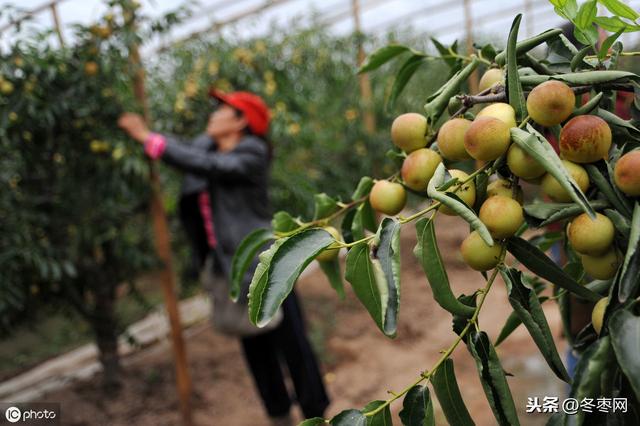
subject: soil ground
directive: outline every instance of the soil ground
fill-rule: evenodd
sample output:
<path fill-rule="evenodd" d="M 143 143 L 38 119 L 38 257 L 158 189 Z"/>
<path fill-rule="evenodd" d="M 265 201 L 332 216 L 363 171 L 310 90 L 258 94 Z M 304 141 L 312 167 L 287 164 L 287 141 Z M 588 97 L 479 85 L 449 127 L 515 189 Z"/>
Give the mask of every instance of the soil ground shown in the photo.
<path fill-rule="evenodd" d="M 434 302 L 429 285 L 412 253 L 415 242 L 415 230 L 408 226 L 402 231 L 401 246 L 403 263 L 401 304 L 398 337 L 393 340 L 386 338 L 378 329 L 348 287 L 346 300 L 341 302 L 319 270 L 296 283 L 305 308 L 309 333 L 319 356 L 332 402 L 326 414 L 329 418 L 344 409 L 362 407 L 371 400 L 388 398 L 387 390 L 399 391 L 415 380 L 422 371 L 430 368 L 455 337 L 451 329 L 451 316 Z M 74 384 L 41 400 L 62 403 L 62 425 L 118 425 L 155 426 L 180 424 L 170 346 L 166 343 L 128 357 L 125 361 L 124 385 L 118 395 L 107 395 L 101 390 L 98 379 Z M 194 419 L 196 425 L 260 426 L 269 424 L 244 363 L 238 343 L 235 339 L 215 334 L 207 322 L 186 330 L 187 349 L 194 388 Z M 497 348 L 505 370 L 511 374 L 508 379 L 523 426 L 545 424 L 545 414 L 525 414 L 527 397 L 565 396 L 567 386 L 553 375 L 524 328 L 520 327 Z M 458 218 L 440 217 L 436 221 L 440 246 L 456 294 L 469 294 L 484 284 L 481 275 L 465 266 L 458 252 L 459 245 L 468 232 L 468 226 Z M 470 413 L 478 425 L 491 425 L 495 422 L 481 387 L 473 360 L 464 346 L 460 344 L 453 355 L 458 382 Z M 479 318 L 480 326 L 495 340 L 511 310 L 502 281 L 498 280 L 492 288 Z M 546 302 L 544 308 L 561 355 L 565 354 L 566 344 L 561 335 L 560 317 L 556 305 Z M 437 425 L 447 424 L 436 403 Z M 402 404 L 399 400 L 391 406 L 395 420 Z M 302 420 L 297 408 L 293 413 L 296 420 Z"/>

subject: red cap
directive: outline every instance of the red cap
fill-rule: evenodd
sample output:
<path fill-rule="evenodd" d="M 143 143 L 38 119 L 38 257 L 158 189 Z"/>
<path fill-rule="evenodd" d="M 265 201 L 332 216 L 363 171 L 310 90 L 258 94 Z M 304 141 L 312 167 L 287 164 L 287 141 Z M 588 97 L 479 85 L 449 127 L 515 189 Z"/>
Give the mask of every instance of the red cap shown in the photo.
<path fill-rule="evenodd" d="M 265 136 L 268 130 L 270 119 L 270 113 L 267 106 L 261 97 L 252 93 L 240 91 L 228 93 L 225 93 L 213 88 L 209 89 L 209 95 L 234 108 L 242 112 L 247 120 L 249 127 L 253 133 L 259 136 Z"/>

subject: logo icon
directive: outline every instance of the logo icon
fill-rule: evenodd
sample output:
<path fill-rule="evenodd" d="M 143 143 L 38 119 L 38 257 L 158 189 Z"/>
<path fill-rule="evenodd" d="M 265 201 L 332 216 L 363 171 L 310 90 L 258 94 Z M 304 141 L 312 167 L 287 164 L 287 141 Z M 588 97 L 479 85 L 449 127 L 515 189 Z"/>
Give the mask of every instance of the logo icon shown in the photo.
<path fill-rule="evenodd" d="M 5 417 L 8 422 L 13 423 L 20 421 L 21 417 L 21 410 L 18 408 L 13 406 L 8 408 L 7 408 L 5 412 Z"/>

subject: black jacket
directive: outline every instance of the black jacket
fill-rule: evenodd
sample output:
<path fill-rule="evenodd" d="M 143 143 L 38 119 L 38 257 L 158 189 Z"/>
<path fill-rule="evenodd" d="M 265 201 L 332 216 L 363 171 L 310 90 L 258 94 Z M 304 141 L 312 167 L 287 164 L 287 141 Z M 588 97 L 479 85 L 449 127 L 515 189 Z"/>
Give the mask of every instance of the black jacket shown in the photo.
<path fill-rule="evenodd" d="M 270 227 L 271 210 L 268 199 L 268 185 L 270 160 L 267 144 L 256 136 L 245 136 L 233 150 L 225 153 L 217 152 L 215 142 L 206 135 L 199 136 L 189 145 L 181 143 L 174 137 L 165 134 L 166 147 L 161 157 L 163 161 L 185 173 L 180 196 L 180 217 L 194 249 L 194 258 L 200 267 L 209 251 L 198 203 L 198 194 L 205 189 L 209 190 L 217 246 L 214 254 L 221 273 L 228 278 L 230 274 L 231 262 L 235 250 L 247 234 L 256 229 Z M 256 259 L 246 275 L 240 301 L 246 302 L 248 286 L 257 262 Z"/>

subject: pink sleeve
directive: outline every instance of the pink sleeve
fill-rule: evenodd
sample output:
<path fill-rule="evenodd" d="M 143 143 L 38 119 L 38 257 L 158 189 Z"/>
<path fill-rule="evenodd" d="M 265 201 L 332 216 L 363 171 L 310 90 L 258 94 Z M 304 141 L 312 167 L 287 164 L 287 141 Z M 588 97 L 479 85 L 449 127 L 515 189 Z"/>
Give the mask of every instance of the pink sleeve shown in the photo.
<path fill-rule="evenodd" d="M 152 159 L 156 159 L 162 156 L 166 146 L 166 141 L 164 137 L 160 134 L 155 133 L 151 133 L 148 137 L 144 144 L 144 149 L 146 154 Z"/>

